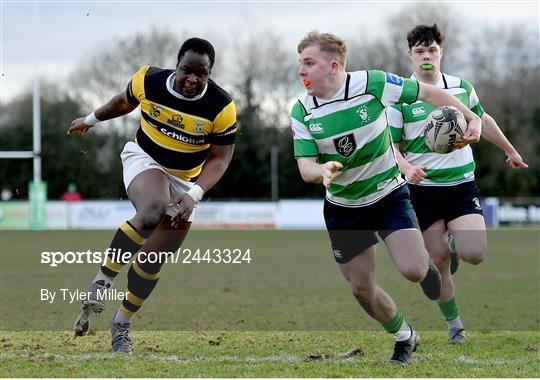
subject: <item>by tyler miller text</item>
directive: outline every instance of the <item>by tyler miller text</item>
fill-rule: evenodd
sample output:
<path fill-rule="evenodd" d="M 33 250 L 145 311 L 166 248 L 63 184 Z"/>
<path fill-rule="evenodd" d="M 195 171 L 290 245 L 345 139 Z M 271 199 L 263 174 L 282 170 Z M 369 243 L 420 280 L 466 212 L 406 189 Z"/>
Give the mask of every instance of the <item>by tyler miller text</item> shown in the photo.
<path fill-rule="evenodd" d="M 40 291 L 40 301 L 51 303 L 57 301 L 61 301 L 71 303 L 84 301 L 89 299 L 90 293 L 76 289 L 77 290 L 71 290 L 66 288 L 62 288 L 57 290 L 42 289 Z M 97 300 L 106 301 L 115 300 L 119 300 L 121 301 L 127 298 L 128 291 L 121 292 L 115 289 L 98 289 L 96 296 Z"/>

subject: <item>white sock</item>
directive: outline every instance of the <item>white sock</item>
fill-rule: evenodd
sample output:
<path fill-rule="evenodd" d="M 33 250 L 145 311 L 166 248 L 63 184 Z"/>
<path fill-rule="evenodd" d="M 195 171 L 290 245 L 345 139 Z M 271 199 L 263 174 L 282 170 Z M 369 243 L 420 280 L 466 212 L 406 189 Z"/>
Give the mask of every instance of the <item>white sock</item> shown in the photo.
<path fill-rule="evenodd" d="M 447 321 L 448 329 L 463 329 L 463 326 L 459 316 L 457 318 L 451 321 Z"/>
<path fill-rule="evenodd" d="M 114 279 L 106 275 L 100 270 L 99 269 L 98 273 L 92 282 L 97 282 L 95 281 L 103 280 L 105 283 L 105 285 L 109 284 L 112 288 L 112 284 L 114 280 Z"/>
<path fill-rule="evenodd" d="M 410 338 L 412 334 L 412 329 L 408 323 L 407 323 L 404 319 L 399 331 L 394 334 L 394 337 L 396 341 L 404 341 Z"/>
<path fill-rule="evenodd" d="M 131 323 L 132 317 L 125 316 L 125 315 L 118 310 L 115 315 L 114 320 L 117 323 L 125 324 L 126 323 Z"/>

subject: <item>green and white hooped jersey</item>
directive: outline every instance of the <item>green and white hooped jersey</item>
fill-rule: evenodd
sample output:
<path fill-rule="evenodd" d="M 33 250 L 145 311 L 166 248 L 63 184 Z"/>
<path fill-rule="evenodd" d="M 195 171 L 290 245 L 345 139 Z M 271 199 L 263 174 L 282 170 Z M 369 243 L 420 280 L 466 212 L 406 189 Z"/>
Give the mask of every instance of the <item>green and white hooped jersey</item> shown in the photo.
<path fill-rule="evenodd" d="M 440 154 L 433 152 L 426 146 L 424 137 L 423 126 L 426 119 L 433 109 L 431 105 L 424 102 L 418 101 L 413 103 L 392 106 L 387 109 L 388 120 L 394 142 L 403 142 L 403 151 L 405 159 L 410 163 L 416 166 L 427 166 L 426 177 L 419 185 L 426 186 L 450 186 L 474 180 L 475 164 L 471 147 L 468 145 L 462 149 L 458 149 L 448 154 Z M 457 77 L 441 73 L 440 79 L 435 86 L 445 90 L 455 96 L 481 118 L 484 112 L 473 86 L 467 81 Z"/>
<path fill-rule="evenodd" d="M 292 109 L 291 114 L 295 157 L 316 157 L 318 164 L 336 160 L 344 165 L 326 192 L 326 198 L 332 203 L 347 207 L 360 207 L 369 205 L 379 200 L 404 183 L 397 166 L 384 107 L 403 102 L 412 103 L 417 100 L 419 85 L 417 81 L 400 77 L 394 74 L 374 70 L 347 73 L 346 81 L 332 99 L 324 101 L 306 94 L 296 102 Z"/>

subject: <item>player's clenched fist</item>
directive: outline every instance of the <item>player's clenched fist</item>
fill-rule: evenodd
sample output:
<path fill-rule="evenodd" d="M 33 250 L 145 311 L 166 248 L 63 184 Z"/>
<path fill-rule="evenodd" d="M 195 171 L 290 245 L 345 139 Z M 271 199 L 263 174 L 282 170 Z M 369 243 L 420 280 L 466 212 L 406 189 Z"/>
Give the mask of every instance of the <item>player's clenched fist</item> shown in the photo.
<path fill-rule="evenodd" d="M 328 188 L 333 180 L 339 173 L 339 169 L 343 168 L 342 164 L 336 161 L 330 161 L 323 164 L 321 164 L 321 173 L 323 180 L 323 185 L 327 188 Z"/>

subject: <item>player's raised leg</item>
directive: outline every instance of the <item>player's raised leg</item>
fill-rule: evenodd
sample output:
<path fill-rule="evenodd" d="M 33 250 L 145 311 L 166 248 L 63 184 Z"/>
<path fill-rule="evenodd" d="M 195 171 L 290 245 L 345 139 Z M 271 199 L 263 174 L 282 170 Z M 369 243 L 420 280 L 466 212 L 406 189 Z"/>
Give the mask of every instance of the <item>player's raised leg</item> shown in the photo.
<path fill-rule="evenodd" d="M 169 203 L 169 183 L 165 174 L 160 170 L 152 169 L 140 172 L 130 182 L 128 188 L 128 195 L 136 210 L 136 215 L 131 219 L 121 224 L 114 236 L 108 251 L 106 263 L 101 266 L 96 276 L 88 286 L 86 290 L 88 297 L 82 301 L 81 311 L 75 322 L 74 330 L 76 336 L 85 335 L 89 329 L 89 319 L 93 313 L 99 313 L 104 310 L 105 305 L 102 294 L 112 287 L 113 281 L 123 267 L 141 247 L 152 233 L 165 214 Z"/>
<path fill-rule="evenodd" d="M 348 262 L 343 264 L 339 264 L 342 273 L 349 283 L 353 294 L 356 299 L 361 306 L 370 316 L 381 324 L 387 332 L 394 335 L 396 341 L 393 354 L 390 361 L 396 364 L 408 364 L 412 353 L 420 342 L 417 334 L 406 321 L 390 296 L 375 283 L 375 246 L 371 246 Z"/>

